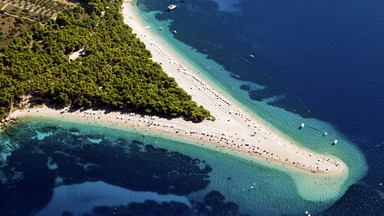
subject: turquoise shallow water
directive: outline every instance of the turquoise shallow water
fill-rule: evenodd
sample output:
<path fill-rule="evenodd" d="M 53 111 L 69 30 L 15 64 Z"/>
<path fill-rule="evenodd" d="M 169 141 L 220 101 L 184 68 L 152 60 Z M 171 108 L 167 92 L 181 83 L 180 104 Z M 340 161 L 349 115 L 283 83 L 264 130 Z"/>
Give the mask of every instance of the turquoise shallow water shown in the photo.
<path fill-rule="evenodd" d="M 350 168 L 350 183 L 355 182 L 333 206 L 321 214 L 326 215 L 381 215 L 384 210 L 383 190 L 384 174 L 382 167 L 384 159 L 383 107 L 384 103 L 383 61 L 384 29 L 383 2 L 378 0 L 368 1 L 361 0 L 353 1 L 300 1 L 280 0 L 276 1 L 260 0 L 197 0 L 177 3 L 178 8 L 170 13 L 163 12 L 167 5 L 176 2 L 169 0 L 159 1 L 137 0 L 140 14 L 148 24 L 152 26 L 152 30 L 167 40 L 169 45 L 198 65 L 203 73 L 253 112 L 298 141 L 304 146 L 316 149 L 321 152 L 332 152 L 345 160 Z M 177 34 L 156 31 L 157 25 L 169 26 L 168 30 L 177 30 Z M 338 139 L 343 148 L 328 148 L 333 139 Z M 296 129 L 302 122 L 306 123 L 305 131 Z M 329 136 L 321 137 L 326 130 Z"/>
<path fill-rule="evenodd" d="M 350 142 L 351 136 L 344 136 L 337 125 L 318 120 L 319 113 L 300 95 L 291 91 L 293 87 L 281 81 L 290 74 L 298 79 L 302 76 L 289 72 L 276 75 L 269 65 L 254 63 L 250 70 L 239 66 L 251 61 L 255 50 L 250 51 L 234 42 L 235 46 L 241 47 L 241 52 L 228 48 L 233 46 L 217 43 L 212 39 L 194 35 L 193 24 L 179 24 L 175 21 L 182 18 L 182 6 L 171 14 L 163 13 L 162 8 L 166 8 L 170 1 L 152 2 L 163 5 L 154 10 L 143 1 L 139 1 L 141 10 L 138 10 L 147 24 L 153 26 L 150 30 L 159 35 L 181 56 L 186 59 L 223 90 L 234 97 L 252 112 L 297 141 L 301 145 L 321 153 L 334 155 L 342 159 L 349 167 L 349 177 L 340 190 L 328 191 L 333 196 L 320 197 L 315 201 L 306 199 L 316 190 L 323 189 L 301 184 L 297 187 L 297 182 L 307 178 L 298 174 L 295 179 L 284 172 L 278 171 L 232 156 L 160 137 L 155 137 L 123 131 L 46 119 L 28 119 L 11 128 L 12 138 L 2 131 L 0 141 L 3 147 L 0 174 L 1 181 L 0 198 L 0 215 L 30 215 L 32 211 L 39 215 L 45 209 L 57 209 L 58 213 L 67 212 L 78 212 L 80 208 L 73 208 L 73 196 L 77 196 L 79 206 L 83 206 L 88 215 L 110 215 L 114 212 L 132 215 L 144 212 L 153 215 L 187 215 L 200 213 L 204 215 L 227 215 L 234 213 L 256 215 L 303 215 L 306 210 L 315 215 L 319 214 L 328 215 L 362 215 L 369 208 L 376 212 L 383 208 L 382 195 L 375 188 L 365 182 L 352 185 L 366 174 L 367 166 L 364 156 L 355 143 Z M 212 49 L 216 52 L 229 53 L 237 58 L 224 58 L 235 62 L 241 60 L 235 64 L 222 66 L 213 61 Z M 242 10 L 232 4 L 248 1 L 219 1 L 219 11 L 228 14 L 238 13 Z M 198 12 L 202 7 L 210 10 L 215 7 L 208 1 L 196 1 L 186 7 L 189 11 Z M 274 89 L 271 83 L 278 87 L 282 87 L 287 91 L 263 95 L 262 101 L 254 90 Z M 132 200 L 113 200 L 111 194 L 116 193 L 133 196 Z M 197 46 L 193 48 L 180 41 L 191 41 L 192 36 L 193 42 L 203 44 L 207 49 Z M 206 26 L 199 26 L 199 32 L 211 33 L 205 28 L 215 29 L 207 21 Z M 221 29 L 221 38 L 232 37 L 228 29 Z M 371 175 L 372 182 L 377 183 L 383 181 L 381 175 Z M 205 12 L 204 16 L 210 17 L 214 25 L 216 8 L 213 13 Z M 257 51 L 263 54 L 262 42 L 255 45 Z M 303 85 L 305 92 L 316 86 L 309 82 L 309 89 Z M 304 129 L 298 131 L 298 127 L 303 121 L 306 125 Z M 255 74 L 259 74 L 260 82 L 253 81 Z M 280 102 L 288 98 L 290 103 L 284 104 L 271 102 Z M 179 32 L 175 35 L 169 31 L 176 27 Z M 330 145 L 335 138 L 340 142 L 335 146 Z M 149 201 L 143 202 L 143 193 Z M 248 34 L 260 33 L 255 29 Z M 93 193 L 89 188 L 99 188 Z M 323 136 L 324 131 L 328 131 L 328 136 Z M 160 26 L 164 27 L 163 31 L 157 30 Z M 257 95 L 250 98 L 250 92 Z M 272 82 L 265 84 L 265 79 Z M 101 203 L 108 198 L 108 202 Z M 276 7 L 266 8 L 271 10 Z"/>
<path fill-rule="evenodd" d="M 300 113 L 287 111 L 287 109 L 276 106 L 270 103 L 285 97 L 284 95 L 280 95 L 272 96 L 264 100 L 253 100 L 249 97 L 249 93 L 243 89 L 245 85 L 248 89 L 258 90 L 262 90 L 271 86 L 265 86 L 239 78 L 235 73 L 245 76 L 252 76 L 238 71 L 244 68 L 239 67 L 228 70 L 221 65 L 212 60 L 212 56 L 218 56 L 220 52 L 229 52 L 231 57 L 243 60 L 245 64 L 250 63 L 255 71 L 249 71 L 249 73 L 260 73 L 273 79 L 272 75 L 265 75 L 269 72 L 252 62 L 253 58 L 236 50 L 228 50 L 225 44 L 217 42 L 210 36 L 190 39 L 193 30 L 197 31 L 199 30 L 193 20 L 185 19 L 186 14 L 195 12 L 200 15 L 205 16 L 205 20 L 211 19 L 215 21 L 222 20 L 215 17 L 226 17 L 235 19 L 227 22 L 237 22 L 239 18 L 230 14 L 239 12 L 236 6 L 236 1 L 232 2 L 216 1 L 219 7 L 218 12 L 205 10 L 204 15 L 195 11 L 203 10 L 202 7 L 203 4 L 206 8 L 217 9 L 209 3 L 204 4 L 201 2 L 197 3 L 179 4 L 180 10 L 169 13 L 165 12 L 159 8 L 167 3 L 150 3 L 147 1 L 143 0 L 137 2 L 136 12 L 147 25 L 152 26 L 149 30 L 158 35 L 173 49 L 183 58 L 186 59 L 206 77 L 218 86 L 223 91 L 230 95 L 242 104 L 250 111 L 298 142 L 301 145 L 320 153 L 333 155 L 338 157 L 344 161 L 349 167 L 349 177 L 343 188 L 339 193 L 339 197 L 343 194 L 348 187 L 363 177 L 367 170 L 367 164 L 364 156 L 360 149 L 338 130 L 335 126 L 312 117 L 310 111 L 305 102 L 297 96 L 297 102 L 294 106 L 290 105 L 292 110 L 304 108 L 304 112 Z M 224 37 L 233 33 L 232 37 L 237 37 L 236 33 L 230 32 L 233 29 L 222 30 L 222 23 L 211 24 L 209 20 L 207 23 L 212 28 L 217 28 L 206 34 L 212 34 L 216 33 L 216 37 Z M 210 53 L 204 54 L 205 50 L 196 42 L 198 49 L 187 45 L 184 41 L 191 42 L 191 40 L 195 41 L 199 41 L 207 47 L 212 49 Z M 281 86 L 286 84 L 279 81 L 280 77 L 274 81 L 276 85 Z M 190 25 L 180 25 L 178 19 L 189 22 Z M 336 139 L 340 140 L 338 145 L 332 147 L 331 143 Z M 298 129 L 302 122 L 305 122 L 306 127 L 302 130 Z M 177 35 L 171 32 L 175 27 L 178 31 Z M 201 26 L 201 31 L 206 31 L 205 27 Z M 165 30 L 159 30 L 160 25 Z M 197 20 L 196 24 L 201 24 Z M 235 43 L 236 39 L 231 42 Z M 327 132 L 327 136 L 323 135 Z"/>
<path fill-rule="evenodd" d="M 27 118 L 8 129 L 7 133 L 1 132 L 1 140 L 8 143 L 7 149 L 11 154 L 1 164 L 1 214 L 16 211 L 20 215 L 29 211 L 36 211 L 38 215 L 58 215 L 64 211 L 75 213 L 97 211 L 104 208 L 123 205 L 117 212 L 128 214 L 133 211 L 129 203 L 142 204 L 140 211 L 152 212 L 151 208 L 157 203 L 163 203 L 163 206 L 156 206 L 160 212 L 167 212 L 166 209 L 174 211 L 194 211 L 201 212 L 210 211 L 215 215 L 226 215 L 233 211 L 239 214 L 262 215 L 300 214 L 306 210 L 316 213 L 329 207 L 335 201 L 313 202 L 303 199 L 298 193 L 294 183 L 288 175 L 230 155 L 189 144 L 165 139 L 161 137 L 145 136 L 116 128 L 110 128 L 54 119 L 45 119 Z M 150 208 L 144 205 L 146 199 L 156 203 Z M 73 206 L 75 200 L 77 205 Z"/>

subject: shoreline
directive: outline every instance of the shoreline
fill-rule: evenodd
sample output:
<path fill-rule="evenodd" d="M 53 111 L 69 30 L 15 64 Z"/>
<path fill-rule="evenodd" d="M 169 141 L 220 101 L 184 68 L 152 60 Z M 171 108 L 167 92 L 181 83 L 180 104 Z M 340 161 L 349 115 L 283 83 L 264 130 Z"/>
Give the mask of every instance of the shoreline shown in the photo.
<path fill-rule="evenodd" d="M 155 116 L 142 115 L 133 113 L 124 114 L 117 112 L 111 112 L 105 113 L 105 110 L 89 110 L 69 112 L 69 108 L 66 108 L 58 110 L 49 108 L 43 105 L 43 107 L 35 108 L 29 108 L 16 110 L 7 118 L 11 121 L 24 118 L 41 118 L 56 119 L 66 122 L 72 122 L 87 125 L 87 124 L 102 127 L 125 130 L 131 132 L 146 134 L 153 136 L 157 136 L 176 141 L 185 141 L 193 145 L 217 151 L 245 159 L 245 160 L 274 168 L 289 168 L 281 171 L 286 172 L 299 172 L 309 174 L 324 176 L 328 176 L 333 175 L 337 176 L 341 175 L 347 171 L 346 167 L 344 163 L 339 163 L 335 158 L 324 156 L 320 156 L 315 153 L 307 153 L 310 158 L 316 158 L 318 162 L 314 163 L 320 167 L 322 163 L 337 165 L 338 169 L 334 170 L 329 170 L 313 169 L 300 162 L 282 160 L 276 153 L 258 148 L 254 150 L 248 150 L 253 146 L 250 144 L 235 144 L 241 142 L 239 136 L 227 136 L 211 130 L 199 130 L 203 123 L 197 123 L 187 122 L 181 118 L 173 119 L 167 119 Z M 300 156 L 300 158 L 304 158 L 306 149 L 292 145 L 287 148 L 293 148 L 296 152 L 296 156 Z M 294 155 L 288 153 L 287 158 Z M 192 129 L 189 128 L 194 125 Z"/>
<path fill-rule="evenodd" d="M 178 56 L 176 52 L 168 48 L 167 44 L 158 36 L 149 30 L 135 12 L 131 1 L 123 2 L 122 9 L 124 23 L 130 26 L 138 38 L 145 44 L 147 49 L 152 53 L 152 59 L 156 62 L 160 63 L 163 69 L 169 76 L 174 78 L 179 86 L 192 96 L 192 100 L 203 106 L 215 117 L 215 121 L 206 120 L 200 123 L 188 122 L 180 118 L 168 119 L 152 116 L 143 116 L 132 113 L 124 114 L 116 112 L 106 113 L 99 110 L 92 110 L 68 112 L 68 109 L 56 110 L 45 107 L 17 110 L 12 113 L 7 119 L 29 117 L 48 117 L 87 124 L 104 125 L 112 127 L 116 126 L 125 130 L 163 136 L 175 140 L 184 140 L 203 147 L 233 154 L 247 160 L 279 170 L 294 176 L 297 172 L 308 174 L 313 177 L 334 177 L 341 186 L 348 176 L 348 168 L 344 162 L 333 156 L 320 154 L 300 146 L 284 134 L 271 126 L 263 120 L 258 118 L 238 102 L 200 74 L 187 60 Z"/>
<path fill-rule="evenodd" d="M 221 128 L 225 133 L 229 131 L 238 131 L 231 135 L 237 137 L 235 141 L 240 142 L 236 147 L 241 148 L 245 148 L 245 152 L 254 157 L 255 153 L 263 157 L 263 154 L 272 155 L 271 160 L 277 162 L 312 172 L 328 174 L 331 173 L 339 173 L 347 171 L 347 167 L 341 160 L 316 153 L 297 145 L 293 144 L 293 141 L 261 119 L 253 115 L 243 106 L 200 74 L 188 61 L 178 56 L 176 52 L 168 48 L 167 44 L 161 38 L 151 31 L 139 16 L 134 11 L 134 4 L 132 0 L 128 0 L 123 3 L 122 8 L 122 12 L 125 24 L 129 25 L 140 40 L 145 43 L 146 47 L 152 54 L 152 59 L 160 64 L 165 72 L 171 77 L 174 77 L 179 86 L 192 96 L 192 100 L 205 107 L 217 120 L 200 128 Z M 325 163 L 321 164 L 321 160 L 314 159 L 316 155 L 329 161 L 334 160 L 336 164 Z M 295 155 L 302 157 L 295 162 Z M 290 157 L 283 157 L 285 151 Z M 283 158 L 284 162 L 272 156 Z M 205 120 L 203 124 L 208 123 Z M 277 156 L 276 153 L 281 153 Z"/>

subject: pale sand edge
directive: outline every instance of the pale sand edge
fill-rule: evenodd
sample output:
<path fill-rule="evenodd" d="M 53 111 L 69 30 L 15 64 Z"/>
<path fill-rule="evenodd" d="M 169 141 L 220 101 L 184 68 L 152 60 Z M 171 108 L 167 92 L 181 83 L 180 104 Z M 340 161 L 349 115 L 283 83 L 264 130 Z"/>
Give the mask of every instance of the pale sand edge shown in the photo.
<path fill-rule="evenodd" d="M 211 149 L 230 150 L 238 153 L 247 159 L 253 158 L 258 162 L 263 164 L 272 162 L 283 171 L 287 168 L 293 168 L 289 171 L 304 171 L 308 173 L 335 175 L 348 174 L 348 169 L 346 164 L 336 157 L 316 153 L 296 145 L 282 133 L 267 125 L 261 120 L 252 115 L 231 97 L 215 90 L 218 87 L 212 88 L 213 84 L 206 80 L 192 67 L 171 50 L 155 35 L 151 33 L 134 13 L 130 7 L 130 2 L 124 2 L 123 7 L 124 22 L 130 26 L 137 35 L 146 45 L 147 49 L 151 51 L 154 61 L 161 63 L 164 70 L 169 76 L 174 77 L 180 87 L 187 91 L 198 104 L 202 105 L 216 117 L 216 121 L 205 121 L 201 123 L 188 122 L 180 118 L 170 120 L 156 117 L 142 116 L 134 114 L 127 114 L 113 113 L 105 114 L 99 111 L 89 111 L 81 113 L 77 112 L 71 113 L 61 110 L 54 110 L 46 108 L 38 108 L 27 110 L 17 110 L 11 114 L 10 118 L 29 116 L 49 116 L 59 118 L 66 117 L 75 120 L 92 121 L 104 124 L 109 123 L 132 129 L 138 129 L 143 132 L 162 134 L 168 137 L 176 137 L 180 139 L 190 140 Z"/>
<path fill-rule="evenodd" d="M 226 144 L 214 142 L 218 137 L 216 132 L 206 132 L 202 134 L 195 130 L 184 129 L 188 128 L 189 124 L 196 125 L 196 123 L 187 122 L 181 118 L 171 120 L 154 116 L 143 115 L 132 113 L 125 114 L 118 112 L 109 112 L 107 113 L 103 110 L 90 110 L 69 112 L 69 108 L 59 109 L 52 109 L 43 105 L 39 107 L 20 109 L 14 110 L 8 118 L 7 122 L 14 120 L 31 117 L 36 118 L 41 118 L 56 119 L 62 121 L 102 127 L 121 129 L 136 133 L 147 134 L 156 137 L 178 141 L 185 141 L 194 145 L 237 156 L 247 160 L 278 169 L 283 167 L 292 169 L 283 171 L 291 173 L 291 171 L 300 171 L 304 173 L 309 173 L 308 169 L 298 166 L 294 166 L 284 161 L 274 160 L 270 153 L 258 154 L 253 154 L 239 147 L 235 148 L 229 148 Z M 321 174 L 329 176 L 344 174 L 343 169 L 336 172 L 316 172 L 315 175 Z M 206 135 L 208 134 L 213 135 L 213 137 Z M 196 132 L 191 133 L 192 130 Z"/>
<path fill-rule="evenodd" d="M 290 138 L 278 131 L 250 112 L 234 99 L 201 75 L 189 62 L 179 56 L 176 52 L 169 48 L 165 42 L 158 36 L 152 32 L 136 13 L 133 8 L 134 1 L 125 1 L 122 6 L 122 13 L 124 18 L 124 22 L 129 25 L 140 40 L 145 43 L 147 49 L 151 51 L 153 60 L 160 63 L 165 71 L 169 76 L 174 77 L 180 87 L 181 87 L 191 95 L 193 100 L 207 109 L 216 117 L 216 122 L 201 128 L 214 127 L 217 131 L 222 131 L 226 134 L 229 130 L 233 132 L 233 136 L 237 136 L 242 143 L 236 145 L 245 148 L 245 143 L 249 143 L 253 144 L 255 148 L 246 148 L 245 151 L 258 151 L 255 141 L 258 142 L 264 139 L 263 144 L 259 146 L 259 152 L 271 150 L 274 153 L 279 152 L 284 154 L 285 148 L 279 148 L 282 146 L 293 146 L 286 153 L 291 156 L 307 155 L 306 160 L 296 160 L 299 164 L 307 160 L 312 160 L 316 158 L 314 163 L 308 163 L 308 166 L 300 167 L 309 170 L 310 166 L 314 167 L 318 166 L 320 170 L 326 171 L 327 167 L 334 166 L 333 172 L 347 172 L 347 165 L 339 159 L 334 157 L 316 154 L 307 149 L 291 144 L 294 142 Z M 332 158 L 338 166 L 336 168 L 335 164 L 321 163 L 324 158 Z M 269 148 L 265 146 L 269 143 L 274 143 L 276 148 Z M 243 129 L 236 130 L 236 125 Z M 316 157 L 321 158 L 318 162 Z M 287 157 L 291 162 L 290 157 Z M 330 172 L 323 172 L 328 174 Z M 287 164 L 293 165 L 288 162 Z M 237 134 L 233 131 L 237 131 Z"/>
<path fill-rule="evenodd" d="M 107 113 L 103 110 L 92 110 L 68 112 L 68 108 L 58 110 L 48 108 L 44 106 L 39 108 L 28 108 L 15 110 L 8 119 L 7 123 L 19 119 L 31 117 L 37 119 L 49 119 L 54 121 L 60 128 L 63 121 L 72 124 L 76 124 L 123 130 L 133 133 L 181 142 L 185 145 L 193 145 L 209 149 L 249 161 L 272 169 L 281 171 L 289 175 L 294 181 L 298 192 L 304 199 L 312 201 L 322 201 L 337 198 L 344 189 L 342 186 L 348 175 L 348 169 L 343 169 L 337 172 L 329 173 L 320 172 L 316 173 L 311 173 L 307 169 L 271 159 L 271 155 L 265 154 L 256 157 L 243 149 L 239 148 L 230 148 L 226 145 L 213 142 L 216 136 L 212 137 L 204 135 L 198 133 L 190 134 L 190 130 L 183 130 L 188 126 L 183 119 L 175 119 L 169 120 L 153 116 L 144 116 L 132 113 L 126 114 L 122 114 L 118 112 L 111 112 Z M 14 136 L 11 131 L 8 131 L 9 135 Z"/>

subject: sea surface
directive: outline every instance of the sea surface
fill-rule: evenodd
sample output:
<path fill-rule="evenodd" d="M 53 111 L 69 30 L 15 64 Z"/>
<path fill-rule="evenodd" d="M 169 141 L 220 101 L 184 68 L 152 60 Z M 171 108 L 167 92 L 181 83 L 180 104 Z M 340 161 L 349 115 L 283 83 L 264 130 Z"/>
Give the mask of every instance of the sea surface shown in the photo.
<path fill-rule="evenodd" d="M 138 13 L 149 27 L 148 32 L 161 36 L 179 55 L 187 60 L 205 76 L 245 106 L 252 112 L 297 141 L 301 145 L 321 153 L 334 155 L 340 158 L 349 166 L 349 177 L 340 190 L 330 197 L 309 200 L 297 191 L 308 189 L 306 185 L 297 185 L 295 179 L 283 172 L 274 170 L 236 157 L 202 148 L 183 142 L 171 141 L 163 137 L 153 137 L 98 125 L 85 125 L 51 119 L 25 119 L 0 134 L 0 215 L 282 215 L 305 215 L 305 210 L 314 215 L 382 215 L 384 211 L 384 100 L 384 2 L 377 0 L 300 1 L 286 0 L 168 0 L 136 0 L 135 5 Z M 166 8 L 171 4 L 177 4 L 176 10 L 167 13 Z M 336 139 L 340 140 L 336 146 L 330 144 Z M 301 123 L 305 123 L 304 129 L 298 129 Z"/>

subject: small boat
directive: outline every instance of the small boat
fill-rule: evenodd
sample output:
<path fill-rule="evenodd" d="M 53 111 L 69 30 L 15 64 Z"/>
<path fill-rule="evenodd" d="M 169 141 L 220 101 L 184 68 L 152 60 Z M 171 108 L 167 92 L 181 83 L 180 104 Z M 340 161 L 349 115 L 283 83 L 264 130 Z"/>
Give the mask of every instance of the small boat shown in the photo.
<path fill-rule="evenodd" d="M 305 124 L 303 123 L 302 123 L 299 128 L 300 129 L 304 128 Z"/>
<path fill-rule="evenodd" d="M 333 145 L 337 144 L 338 140 L 336 139 L 335 139 L 332 144 Z"/>
<path fill-rule="evenodd" d="M 175 30 L 172 31 L 173 34 L 177 34 L 177 31 Z"/>
<path fill-rule="evenodd" d="M 172 10 L 176 9 L 177 6 L 173 4 L 172 4 L 168 6 L 168 11 L 172 11 Z"/>
<path fill-rule="evenodd" d="M 255 57 L 252 53 L 250 56 L 250 57 L 254 58 Z"/>
<path fill-rule="evenodd" d="M 162 27 L 157 28 L 160 30 L 164 30 L 164 28 Z"/>

